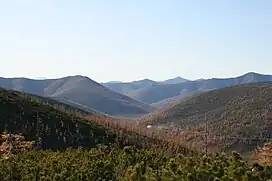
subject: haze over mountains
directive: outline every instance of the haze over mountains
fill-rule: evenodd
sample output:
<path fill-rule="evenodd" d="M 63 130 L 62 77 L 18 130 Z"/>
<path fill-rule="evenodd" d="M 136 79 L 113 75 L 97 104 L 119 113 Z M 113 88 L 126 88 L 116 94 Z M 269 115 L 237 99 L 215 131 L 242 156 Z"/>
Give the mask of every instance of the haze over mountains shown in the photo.
<path fill-rule="evenodd" d="M 181 78 L 170 79 L 166 81 L 160 82 L 156 82 L 149 79 L 147 84 L 147 79 L 143 80 L 141 86 L 136 86 L 134 82 L 126 83 L 107 83 L 103 85 L 114 91 L 127 95 L 132 98 L 136 100 L 150 104 L 158 108 L 163 108 L 168 106 L 171 102 L 175 101 L 180 100 L 185 97 L 198 93 L 209 91 L 209 90 L 221 88 L 229 86 L 250 83 L 259 82 L 272 81 L 272 75 L 266 75 L 250 72 L 241 76 L 230 78 L 223 78 L 201 79 L 192 81 Z M 139 84 L 140 81 L 136 82 Z"/>
<path fill-rule="evenodd" d="M 171 79 L 170 79 L 162 81 L 158 81 L 161 83 L 166 84 L 173 84 L 182 83 L 190 80 L 186 79 L 185 79 L 179 76 Z"/>
<path fill-rule="evenodd" d="M 19 91 L 38 95 L 52 98 L 57 100 L 80 108 L 92 112 L 98 112 L 105 113 L 111 115 L 135 115 L 148 113 L 152 111 L 152 107 L 146 104 L 137 101 L 129 97 L 112 91 L 108 89 L 96 82 L 92 80 L 87 77 L 76 75 L 78 76 L 71 76 L 58 79 L 35 80 L 23 78 L 0 78 L 0 86 L 4 88 L 11 89 Z"/>
<path fill-rule="evenodd" d="M 114 91 L 122 94 L 129 95 L 129 93 L 140 89 L 149 87 L 153 85 L 158 85 L 159 83 L 155 81 L 147 79 L 143 79 L 145 80 L 141 80 L 129 82 L 123 82 L 111 83 L 113 82 L 107 83 L 102 83 L 102 85 Z"/>
<path fill-rule="evenodd" d="M 253 73 L 247 73 L 245 75 L 233 78 L 220 79 L 216 78 L 210 79 L 193 81 L 187 80 L 181 83 L 172 83 L 158 82 L 147 79 L 125 83 L 105 83 L 114 85 L 118 88 L 123 88 L 130 89 L 129 96 L 116 92 L 94 81 L 87 77 L 78 75 L 74 76 L 70 76 L 58 79 L 35 80 L 24 78 L 0 78 L 0 86 L 7 89 L 11 89 L 47 97 L 80 109 L 93 113 L 93 115 L 105 114 L 108 119 L 114 118 L 119 124 L 130 124 L 138 127 L 147 129 L 145 126 L 151 124 L 154 131 L 163 131 L 161 135 L 173 136 L 180 139 L 187 144 L 196 144 L 201 150 L 204 146 L 203 136 L 205 132 L 203 119 L 207 113 L 209 132 L 209 150 L 218 151 L 227 151 L 236 150 L 242 153 L 250 153 L 259 144 L 265 141 L 244 143 L 234 136 L 247 137 L 261 137 L 269 138 L 271 135 L 272 127 L 271 123 L 272 117 L 272 76 Z M 156 109 L 155 106 L 162 108 L 162 104 L 164 109 Z M 117 119 L 123 115 L 124 119 Z M 133 116 L 131 120 L 126 117 Z M 136 125 L 137 121 L 140 125 Z"/>
<path fill-rule="evenodd" d="M 236 85 L 250 83 L 272 81 L 272 75 L 265 75 L 251 72 L 238 77 L 219 79 L 221 78 L 201 79 L 193 81 L 178 77 L 162 81 L 155 81 L 147 79 L 129 82 L 119 82 L 114 81 L 100 84 L 87 77 L 78 75 L 74 76 L 70 76 L 58 79 L 35 80 L 24 78 L 0 78 L 0 87 L 6 88 L 52 98 L 57 100 L 80 108 L 92 112 L 97 112 L 114 116 L 133 116 L 147 114 L 158 108 L 165 108 L 171 105 L 179 102 L 183 98 L 215 89 Z"/>

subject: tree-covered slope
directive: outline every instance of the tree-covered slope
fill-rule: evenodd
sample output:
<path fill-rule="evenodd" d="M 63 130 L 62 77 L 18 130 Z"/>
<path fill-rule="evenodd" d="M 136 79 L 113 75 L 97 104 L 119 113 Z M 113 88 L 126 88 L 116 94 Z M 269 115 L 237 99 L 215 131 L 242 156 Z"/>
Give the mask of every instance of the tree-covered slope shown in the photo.
<path fill-rule="evenodd" d="M 154 126 L 164 127 L 173 134 L 175 134 L 186 141 L 203 148 L 205 143 L 206 126 L 205 115 L 206 113 L 207 127 L 207 131 L 209 135 L 209 141 L 208 146 L 211 148 L 216 148 L 220 150 L 236 150 L 240 152 L 245 152 L 254 149 L 258 145 L 270 139 L 272 134 L 272 83 L 257 83 L 253 84 L 247 84 L 229 87 L 211 91 L 189 98 L 167 109 L 142 117 L 139 123 L 144 125 L 151 124 Z M 257 137 L 261 139 L 253 139 Z"/>
<path fill-rule="evenodd" d="M 60 104 L 55 105 L 60 107 L 57 108 L 44 100 L 14 91 L 0 89 L 0 114 L 1 118 L 0 123 L 0 132 L 17 133 L 22 133 L 30 140 L 36 140 L 41 139 L 41 147 L 46 148 L 58 148 L 83 145 L 81 146 L 93 146 L 97 143 L 102 143 L 106 142 L 106 136 L 109 130 L 104 127 L 97 124 L 93 121 L 88 121 L 81 118 L 72 113 L 66 113 L 64 105 L 62 108 Z"/>
<path fill-rule="evenodd" d="M 0 89 L 0 131 L 5 133 L 24 134 L 19 136 L 7 136 L 12 139 L 1 139 L 1 146 L 15 140 L 18 145 L 14 146 L 10 145 L 12 150 L 17 149 L 22 145 L 26 148 L 30 140 L 34 141 L 34 147 L 44 149 L 24 150 L 19 150 L 11 151 L 6 158 L 0 155 L 0 180 L 20 180 L 24 181 L 33 180 L 41 181 L 50 180 L 90 180 L 97 181 L 101 180 L 124 181 L 162 181 L 175 180 L 204 181 L 208 180 L 219 181 L 219 180 L 226 181 L 230 180 L 269 181 L 272 175 L 272 167 L 268 165 L 266 166 L 255 165 L 253 167 L 242 159 L 239 154 L 235 153 L 228 157 L 223 154 L 205 156 L 201 154 L 194 152 L 170 142 L 162 139 L 158 139 L 156 133 L 149 136 L 142 135 L 127 129 L 126 126 L 118 125 L 104 117 L 93 115 L 77 110 L 72 107 L 47 99 L 14 91 Z M 25 135 L 26 141 L 22 141 Z"/>
<path fill-rule="evenodd" d="M 155 139 L 154 134 L 148 135 L 146 132 L 142 131 L 143 135 L 131 126 L 120 125 L 114 120 L 108 117 L 89 113 L 49 99 L 14 91 L 4 89 L 0 89 L 0 132 L 5 132 L 15 134 L 22 133 L 26 139 L 32 141 L 34 140 L 39 147 L 57 149 L 71 147 L 95 147 L 99 144 L 106 145 L 115 145 L 120 148 L 128 145 L 132 145 L 139 148 L 146 147 L 159 147 L 163 149 L 167 145 L 173 145 L 173 143 L 161 139 L 157 137 Z M 183 152 L 190 152 L 186 149 L 178 145 L 174 147 Z"/>

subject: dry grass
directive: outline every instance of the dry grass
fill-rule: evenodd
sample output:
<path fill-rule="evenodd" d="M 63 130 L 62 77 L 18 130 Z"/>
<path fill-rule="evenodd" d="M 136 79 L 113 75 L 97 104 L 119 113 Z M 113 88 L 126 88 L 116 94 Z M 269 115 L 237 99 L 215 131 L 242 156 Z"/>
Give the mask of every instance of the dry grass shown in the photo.
<path fill-rule="evenodd" d="M 256 159 L 261 163 L 266 164 L 272 164 L 272 142 L 267 142 L 269 143 L 265 143 L 262 147 L 258 147 L 256 150 L 255 155 Z"/>
<path fill-rule="evenodd" d="M 0 157 L 3 158 L 8 158 L 11 153 L 20 151 L 24 150 L 28 150 L 32 148 L 34 142 L 32 141 L 26 141 L 24 137 L 24 136 L 16 134 L 8 134 L 4 133 L 0 135 Z"/>

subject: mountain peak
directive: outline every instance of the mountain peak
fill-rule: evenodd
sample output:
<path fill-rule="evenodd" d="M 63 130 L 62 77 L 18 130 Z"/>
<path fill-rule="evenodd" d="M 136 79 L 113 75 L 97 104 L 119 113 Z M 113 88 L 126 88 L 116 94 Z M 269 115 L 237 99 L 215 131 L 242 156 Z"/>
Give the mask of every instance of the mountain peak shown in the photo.
<path fill-rule="evenodd" d="M 82 78 L 89 79 L 89 77 L 81 75 L 74 75 L 65 77 L 63 78 Z"/>
<path fill-rule="evenodd" d="M 93 80 L 86 76 L 80 75 L 76 75 L 72 76 L 64 77 L 64 79 L 67 79 L 65 80 L 73 83 L 79 83 L 80 81 L 81 85 L 88 86 L 86 85 L 92 86 L 92 85 L 97 87 L 104 88 L 105 88 L 104 86 Z"/>
<path fill-rule="evenodd" d="M 35 80 L 46 80 L 48 78 L 44 77 L 36 77 Z"/>
<path fill-rule="evenodd" d="M 146 78 L 147 79 L 139 80 L 131 82 L 133 85 L 137 85 L 138 86 L 142 85 L 143 87 L 143 85 L 148 86 L 153 85 L 158 83 L 154 81 Z"/>
<path fill-rule="evenodd" d="M 177 76 L 177 77 L 169 79 L 162 81 L 162 83 L 167 84 L 175 84 L 182 83 L 188 81 L 188 80 L 183 78 L 179 76 Z"/>
<path fill-rule="evenodd" d="M 132 83 L 143 82 L 156 82 L 150 79 L 146 78 L 141 80 L 132 81 Z"/>
<path fill-rule="evenodd" d="M 262 75 L 255 72 L 249 72 L 243 75 L 244 76 L 249 76 Z"/>
<path fill-rule="evenodd" d="M 110 84 L 123 83 L 122 81 L 107 81 L 109 82 L 105 82 L 105 84 Z M 103 81 L 102 84 L 104 84 Z"/>
<path fill-rule="evenodd" d="M 71 76 L 63 77 L 62 79 L 70 80 L 79 81 L 88 81 L 93 82 L 98 84 L 100 84 L 86 76 L 80 75 L 75 75 Z"/>

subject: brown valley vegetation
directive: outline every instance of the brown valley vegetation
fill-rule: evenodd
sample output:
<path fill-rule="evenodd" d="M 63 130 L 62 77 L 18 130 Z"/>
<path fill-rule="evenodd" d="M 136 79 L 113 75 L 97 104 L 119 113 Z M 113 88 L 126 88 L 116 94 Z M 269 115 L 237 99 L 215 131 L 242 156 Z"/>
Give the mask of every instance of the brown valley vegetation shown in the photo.
<path fill-rule="evenodd" d="M 189 143 L 199 147 L 199 148 L 203 150 L 207 144 L 210 151 L 227 151 L 235 150 L 244 153 L 254 150 L 259 145 L 271 139 L 272 127 L 272 118 L 271 114 L 272 110 L 272 83 L 257 83 L 253 84 L 247 84 L 229 87 L 211 91 L 187 99 L 167 109 L 144 116 L 139 120 L 139 124 L 144 126 L 149 125 L 153 125 L 153 129 L 159 129 L 172 135 L 179 137 L 181 141 Z M 207 141 L 206 140 L 206 135 L 208 135 Z"/>
<path fill-rule="evenodd" d="M 269 181 L 272 176 L 272 167 L 266 163 L 250 165 L 237 153 L 233 152 L 228 156 L 223 153 L 205 155 L 186 144 L 177 133 L 163 130 L 149 129 L 137 125 L 132 122 L 121 122 L 105 115 L 90 113 L 50 99 L 4 89 L 0 89 L 0 130 L 2 134 L 1 142 L 0 179 L 4 181 L 9 180 L 99 180 L 139 181 L 159 180 L 163 181 L 174 180 L 203 181 L 209 180 L 226 181 L 230 180 Z"/>

